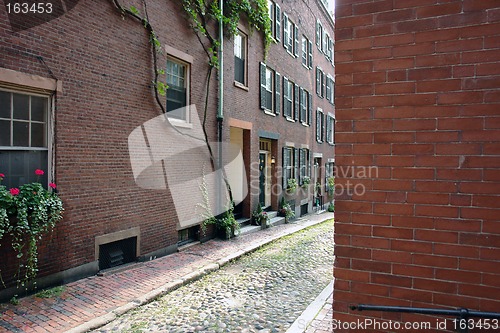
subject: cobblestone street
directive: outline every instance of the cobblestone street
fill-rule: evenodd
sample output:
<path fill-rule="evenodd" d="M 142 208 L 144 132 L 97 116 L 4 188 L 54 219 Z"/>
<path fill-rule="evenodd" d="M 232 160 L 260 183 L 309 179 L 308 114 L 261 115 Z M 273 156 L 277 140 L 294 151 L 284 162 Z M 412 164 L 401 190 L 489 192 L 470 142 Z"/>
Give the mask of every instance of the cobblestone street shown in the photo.
<path fill-rule="evenodd" d="M 332 279 L 333 253 L 333 221 L 331 220 L 279 240 L 226 266 L 222 269 L 188 285 L 182 287 L 154 301 L 120 317 L 114 321 L 94 332 L 183 332 L 285 332 L 308 305 Z"/>

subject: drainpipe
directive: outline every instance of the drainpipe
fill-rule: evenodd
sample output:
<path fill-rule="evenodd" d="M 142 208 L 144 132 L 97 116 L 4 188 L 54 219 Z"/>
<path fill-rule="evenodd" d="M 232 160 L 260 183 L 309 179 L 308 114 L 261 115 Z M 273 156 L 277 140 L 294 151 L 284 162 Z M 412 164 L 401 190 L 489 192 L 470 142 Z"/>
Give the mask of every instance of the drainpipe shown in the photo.
<path fill-rule="evenodd" d="M 218 138 L 219 145 L 218 150 L 218 168 L 222 168 L 223 164 L 222 144 L 223 134 L 222 132 L 223 128 L 223 112 L 224 92 L 224 74 L 223 70 L 224 66 L 223 57 L 223 46 L 224 42 L 223 35 L 223 22 L 222 18 L 223 10 L 223 0 L 219 0 L 219 7 L 221 12 L 221 16 L 219 20 L 219 40 L 220 42 L 218 55 L 219 61 L 218 76 L 219 80 L 218 95 L 218 107 L 217 116 Z M 222 187 L 218 191 L 218 207 L 222 207 L 223 202 L 222 193 Z"/>

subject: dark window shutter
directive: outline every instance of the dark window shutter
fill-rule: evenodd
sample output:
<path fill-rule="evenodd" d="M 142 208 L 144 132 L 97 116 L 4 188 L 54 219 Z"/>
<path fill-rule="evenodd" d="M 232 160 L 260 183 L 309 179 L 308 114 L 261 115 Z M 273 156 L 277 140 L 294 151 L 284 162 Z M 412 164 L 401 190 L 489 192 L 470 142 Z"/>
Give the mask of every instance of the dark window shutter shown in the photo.
<path fill-rule="evenodd" d="M 275 7 L 275 38 L 278 43 L 281 39 L 281 9 L 279 5 L 275 4 L 274 3 Z"/>
<path fill-rule="evenodd" d="M 307 91 L 308 99 L 307 97 L 308 101 L 307 108 L 309 109 L 307 110 L 308 114 L 307 124 L 310 125 L 312 124 L 312 94 L 308 92 Z"/>
<path fill-rule="evenodd" d="M 331 123 L 332 121 L 332 134 L 331 143 L 334 144 L 335 144 L 335 118 L 332 118 Z"/>
<path fill-rule="evenodd" d="M 332 117 L 328 116 L 326 118 L 326 140 L 329 144 L 331 141 L 330 129 L 331 123 L 331 118 Z"/>
<path fill-rule="evenodd" d="M 308 41 L 308 67 L 311 68 L 312 68 L 313 59 L 311 58 L 313 58 L 312 51 L 313 53 L 312 48 L 312 42 L 310 41 Z"/>
<path fill-rule="evenodd" d="M 300 149 L 296 148 L 294 150 L 294 177 L 298 182 L 299 178 L 299 150 Z"/>
<path fill-rule="evenodd" d="M 295 88 L 294 93 L 294 119 L 297 120 L 299 119 L 299 111 L 300 113 L 299 106 L 299 86 L 295 84 L 294 87 Z"/>
<path fill-rule="evenodd" d="M 332 102 L 331 100 L 332 104 L 336 105 L 335 104 L 335 81 L 332 80 Z"/>
<path fill-rule="evenodd" d="M 281 76 L 279 73 L 275 72 L 275 97 L 274 95 L 275 101 L 275 114 L 279 115 L 281 111 Z"/>
<path fill-rule="evenodd" d="M 287 35 L 291 32 L 288 29 L 288 17 L 284 12 L 283 15 L 283 44 L 284 48 L 288 50 L 288 40 L 289 36 Z"/>
<path fill-rule="evenodd" d="M 283 169 L 282 176 L 282 185 L 283 189 L 286 189 L 287 185 L 286 173 L 287 171 L 287 163 L 289 159 L 289 157 L 287 157 L 288 153 L 288 149 L 286 147 L 282 147 L 282 171 Z"/>
<path fill-rule="evenodd" d="M 260 107 L 261 109 L 265 109 L 266 103 L 266 66 L 264 63 L 260 63 Z"/>
<path fill-rule="evenodd" d="M 308 167 L 308 171 L 307 173 L 309 178 L 311 178 L 312 161 L 311 150 L 309 150 L 307 151 L 308 155 L 308 164 L 307 169 Z"/>
<path fill-rule="evenodd" d="M 323 113 L 321 113 L 321 141 L 324 141 L 326 136 L 325 131 L 326 133 L 326 127 L 325 114 Z"/>
<path fill-rule="evenodd" d="M 316 137 L 318 142 L 321 142 L 321 113 L 318 109 L 316 115 Z"/>
<path fill-rule="evenodd" d="M 318 96 L 321 96 L 321 71 L 319 67 L 316 67 L 316 92 Z"/>
<path fill-rule="evenodd" d="M 298 27 L 297 25 L 293 25 L 294 31 L 294 52 L 293 52 L 295 57 L 298 57 L 299 51 L 299 34 Z"/>

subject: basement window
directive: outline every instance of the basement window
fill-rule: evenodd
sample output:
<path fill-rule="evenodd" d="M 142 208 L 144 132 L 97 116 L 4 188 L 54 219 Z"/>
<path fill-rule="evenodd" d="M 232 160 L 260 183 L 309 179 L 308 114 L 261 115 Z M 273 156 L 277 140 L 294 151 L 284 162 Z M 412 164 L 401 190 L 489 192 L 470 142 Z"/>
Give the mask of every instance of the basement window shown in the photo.
<path fill-rule="evenodd" d="M 194 226 L 189 228 L 183 229 L 178 231 L 178 246 L 186 245 L 186 244 L 194 242 L 199 240 L 199 226 Z"/>
<path fill-rule="evenodd" d="M 136 261 L 137 237 L 132 237 L 100 245 L 99 246 L 99 269 L 102 270 L 111 268 Z"/>

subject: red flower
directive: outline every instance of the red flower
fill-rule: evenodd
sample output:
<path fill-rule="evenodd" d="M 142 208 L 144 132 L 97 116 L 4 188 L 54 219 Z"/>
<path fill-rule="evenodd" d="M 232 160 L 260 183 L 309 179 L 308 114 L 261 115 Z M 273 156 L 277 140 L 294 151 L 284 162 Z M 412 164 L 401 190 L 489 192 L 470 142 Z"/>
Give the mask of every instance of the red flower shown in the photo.
<path fill-rule="evenodd" d="M 36 169 L 35 172 L 35 173 L 37 176 L 41 176 L 44 175 L 44 171 L 40 169 Z"/>
<path fill-rule="evenodd" d="M 2 173 L 0 173 L 0 178 L 5 178 L 5 175 Z"/>
<path fill-rule="evenodd" d="M 17 188 L 11 188 L 10 191 L 11 195 L 14 196 L 18 195 L 20 192 L 21 191 Z"/>
<path fill-rule="evenodd" d="M 49 187 L 53 188 L 51 189 L 56 189 L 56 184 L 54 183 L 49 183 Z"/>

